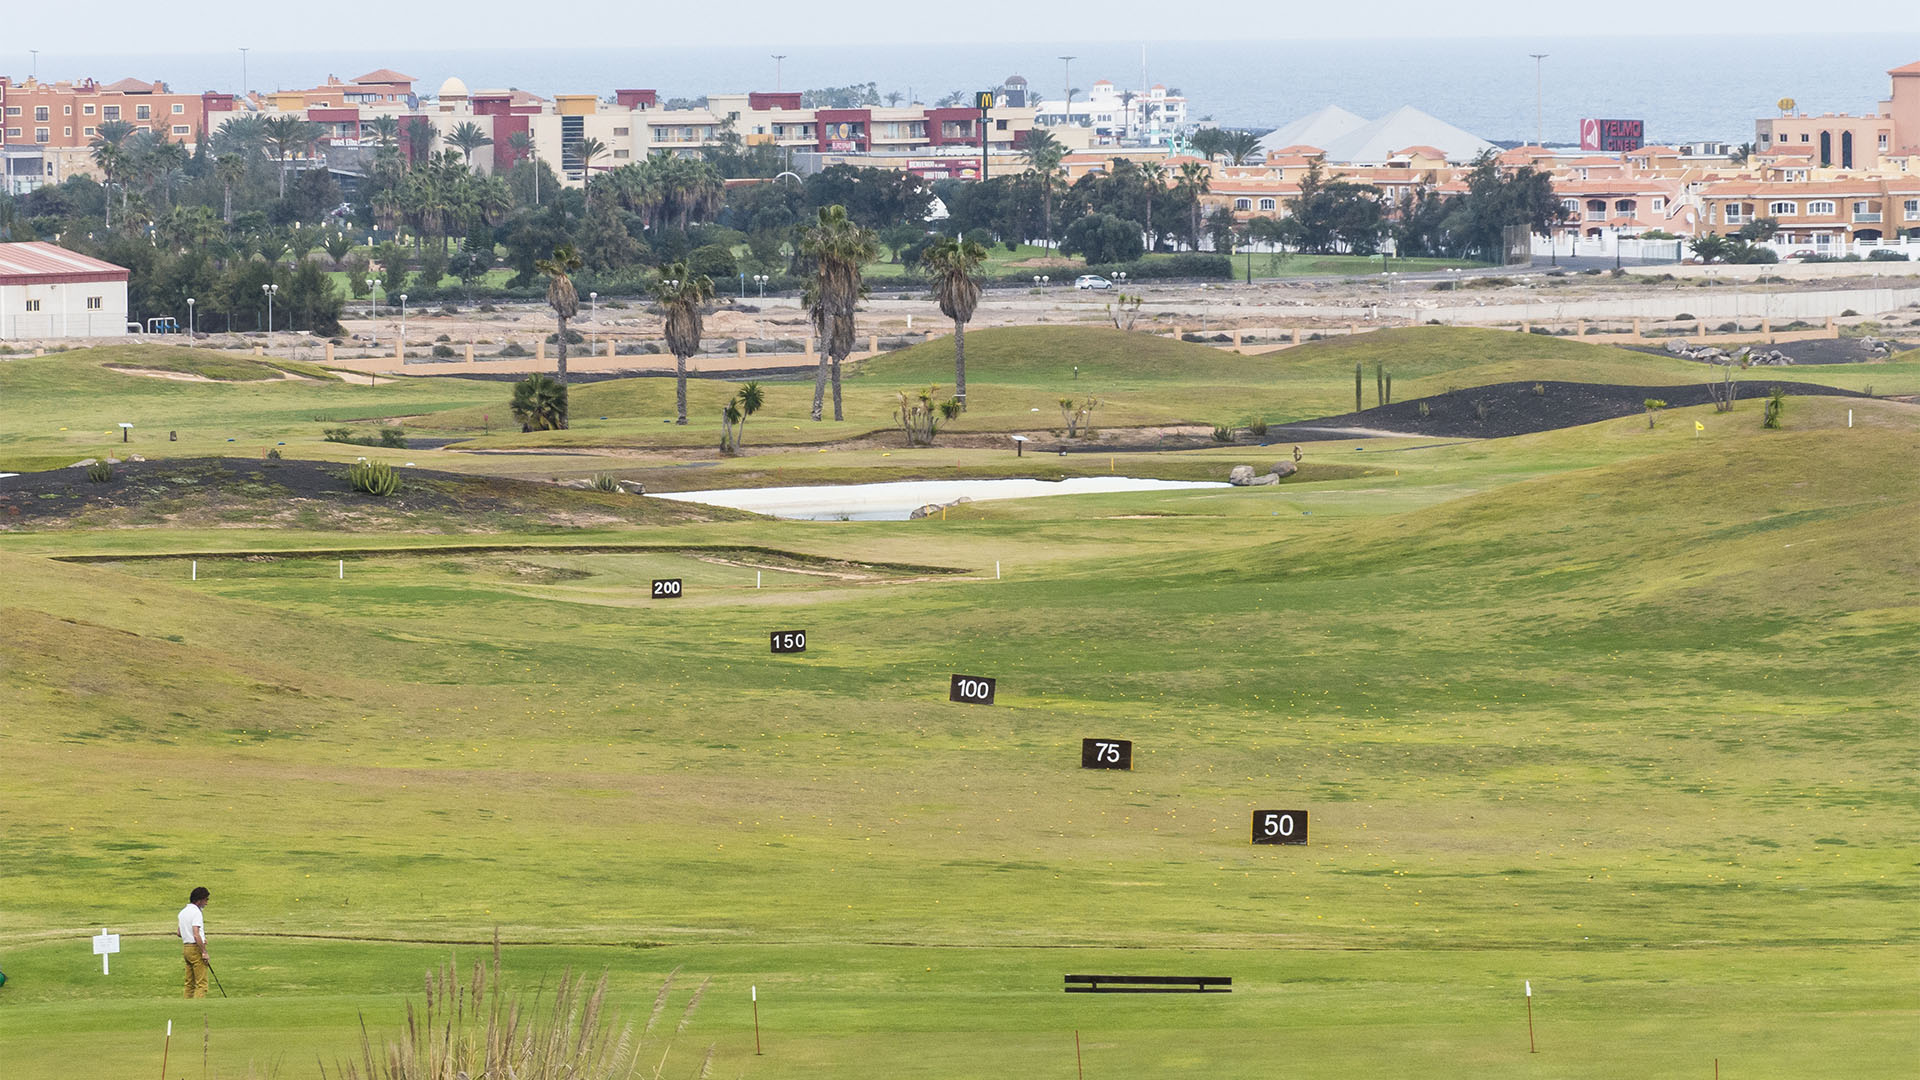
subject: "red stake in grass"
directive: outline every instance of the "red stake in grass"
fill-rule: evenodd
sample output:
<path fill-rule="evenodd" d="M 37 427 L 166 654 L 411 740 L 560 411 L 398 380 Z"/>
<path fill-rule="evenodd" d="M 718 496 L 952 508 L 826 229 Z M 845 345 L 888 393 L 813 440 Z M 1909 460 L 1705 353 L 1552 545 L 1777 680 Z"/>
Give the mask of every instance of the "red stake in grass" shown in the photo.
<path fill-rule="evenodd" d="M 1530 1053 L 1537 1053 L 1537 1047 L 1535 1046 L 1531 1002 L 1532 993 L 1529 979 L 1524 981 L 1529 1033 Z"/>

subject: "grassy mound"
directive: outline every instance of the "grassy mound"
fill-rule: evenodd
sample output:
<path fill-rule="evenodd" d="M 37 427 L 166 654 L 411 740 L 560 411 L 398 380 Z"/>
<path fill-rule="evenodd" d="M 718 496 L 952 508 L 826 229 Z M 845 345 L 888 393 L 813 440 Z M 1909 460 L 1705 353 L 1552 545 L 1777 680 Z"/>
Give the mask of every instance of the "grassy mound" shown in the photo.
<path fill-rule="evenodd" d="M 1104 327 L 1027 326 L 971 330 L 966 337 L 968 383 L 1046 384 L 1070 390 L 1077 364 L 1081 383 L 1097 386 L 1119 380 L 1234 382 L 1252 377 L 1271 364 L 1212 347 Z M 866 360 L 857 368 L 861 378 L 905 385 L 937 384 L 951 388 L 954 374 L 954 345 L 950 336 Z"/>

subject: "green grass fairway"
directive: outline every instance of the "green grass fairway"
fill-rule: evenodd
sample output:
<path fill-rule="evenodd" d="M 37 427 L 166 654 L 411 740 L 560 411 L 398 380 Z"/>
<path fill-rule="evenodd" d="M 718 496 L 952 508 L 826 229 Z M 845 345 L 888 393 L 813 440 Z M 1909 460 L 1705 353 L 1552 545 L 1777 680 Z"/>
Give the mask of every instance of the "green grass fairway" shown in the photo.
<path fill-rule="evenodd" d="M 611 973 L 614 1004 L 640 1024 L 678 970 L 643 1071 L 723 1077 L 1077 1076 L 1104 1077 L 1519 1078 L 1732 1077 L 1902 1076 L 1920 1059 L 1920 925 L 1914 920 L 1920 770 L 1920 406 L 1877 399 L 1791 398 L 1779 432 L 1750 397 L 1726 415 L 1701 407 L 1501 440 L 1382 439 L 1306 445 L 1302 474 L 1281 486 L 977 502 L 914 522 L 796 522 L 617 505 L 618 496 L 498 483 L 486 493 L 523 511 L 389 508 L 357 521 L 267 515 L 260 491 L 216 490 L 199 513 L 64 518 L 43 527 L 0 521 L 0 746 L 12 784 L 0 806 L 0 1074 L 149 1078 L 173 1019 L 172 1076 L 314 1076 L 400 1024 L 431 966 L 481 960 L 497 932 L 509 983 L 532 995 L 567 969 Z M 1352 365 L 1378 356 L 1410 385 L 1467 385 L 1515 370 L 1674 382 L 1691 372 L 1666 357 L 1517 334 L 1396 332 L 1251 358 L 1151 338 L 1024 329 L 973 335 L 981 431 L 1089 381 L 1139 415 L 1350 408 Z M 180 382 L 108 370 L 190 360 L 132 348 L 0 364 L 0 447 L 17 459 L 80 457 L 115 416 L 183 435 L 157 454 L 217 452 L 226 429 L 322 451 L 312 418 L 430 417 L 455 431 L 505 387 L 433 378 L 376 388 L 310 378 Z M 1280 447 L 1017 460 L 1002 449 L 791 446 L 803 386 L 781 383 L 735 462 L 647 450 L 667 379 L 581 387 L 602 438 L 516 456 L 435 451 L 435 463 L 531 478 L 605 468 L 724 484 L 1073 471 L 1212 475 L 1277 458 Z M 171 918 L 199 883 L 227 1001 L 182 1002 Z M 1068 972 L 1231 975 L 1232 995 L 1065 995 Z M 938 377 L 943 359 L 932 346 L 886 356 L 849 381 L 849 402 Z M 1249 845 L 1250 816 L 1261 808 L 1309 811 L 1308 846 Z M 1082 737 L 1132 738 L 1133 772 L 1080 770 Z M 999 679 L 994 706 L 949 703 L 953 673 Z M 87 944 L 103 926 L 127 935 L 108 976 Z M 806 630 L 805 654 L 771 655 L 769 631 Z M 659 577 L 686 583 L 679 600 L 649 598 Z M 757 988 L 764 1055 L 756 1055 L 748 988 Z M 1527 1052 L 1526 980 L 1539 1053 Z"/>

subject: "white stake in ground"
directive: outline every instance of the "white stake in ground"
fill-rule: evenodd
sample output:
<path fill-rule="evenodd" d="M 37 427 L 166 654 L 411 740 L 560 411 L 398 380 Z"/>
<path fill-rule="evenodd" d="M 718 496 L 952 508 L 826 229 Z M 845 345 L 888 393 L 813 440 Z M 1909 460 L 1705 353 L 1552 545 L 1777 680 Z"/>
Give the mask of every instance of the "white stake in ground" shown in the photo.
<path fill-rule="evenodd" d="M 1524 982 L 1528 1021 L 1530 1053 L 1537 1053 L 1537 1048 L 1534 1041 L 1534 1034 L 1531 1001 L 1532 996 L 1530 980 L 1525 980 Z"/>
<path fill-rule="evenodd" d="M 100 934 L 92 939 L 93 947 L 93 952 L 101 957 L 103 966 L 103 975 L 110 974 L 110 955 L 120 951 L 119 935 L 109 933 L 107 929 L 103 928 Z"/>
<path fill-rule="evenodd" d="M 344 560 L 339 560 L 338 577 L 340 580 L 344 580 Z"/>
<path fill-rule="evenodd" d="M 757 985 L 752 985 L 750 989 L 750 999 L 752 1003 L 756 1042 L 756 1056 L 762 1056 L 760 1036 L 757 1014 Z"/>

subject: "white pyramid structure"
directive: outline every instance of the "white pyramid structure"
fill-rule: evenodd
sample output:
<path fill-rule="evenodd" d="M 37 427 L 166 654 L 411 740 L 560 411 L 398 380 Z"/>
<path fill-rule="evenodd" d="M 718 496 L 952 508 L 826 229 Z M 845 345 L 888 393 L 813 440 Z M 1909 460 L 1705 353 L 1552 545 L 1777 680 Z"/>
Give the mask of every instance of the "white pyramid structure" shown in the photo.
<path fill-rule="evenodd" d="M 1384 163 L 1396 152 L 1415 146 L 1427 146 L 1440 150 L 1449 162 L 1463 163 L 1470 161 L 1484 151 L 1495 148 L 1489 142 L 1411 106 L 1403 106 L 1321 145 L 1329 162 L 1344 164 L 1377 165 Z"/>
<path fill-rule="evenodd" d="M 1299 145 L 1311 146 L 1324 149 L 1331 143 L 1366 125 L 1367 121 L 1362 117 L 1337 105 L 1328 105 L 1269 133 L 1261 139 L 1260 146 L 1263 154 Z"/>

